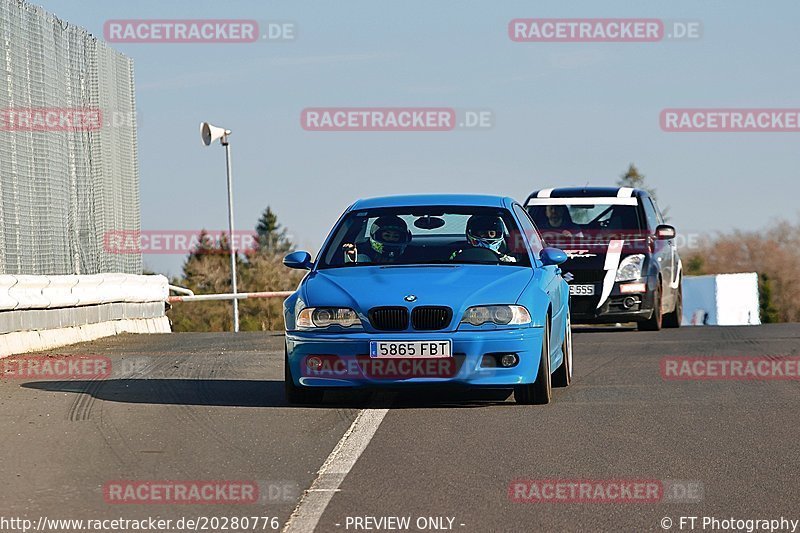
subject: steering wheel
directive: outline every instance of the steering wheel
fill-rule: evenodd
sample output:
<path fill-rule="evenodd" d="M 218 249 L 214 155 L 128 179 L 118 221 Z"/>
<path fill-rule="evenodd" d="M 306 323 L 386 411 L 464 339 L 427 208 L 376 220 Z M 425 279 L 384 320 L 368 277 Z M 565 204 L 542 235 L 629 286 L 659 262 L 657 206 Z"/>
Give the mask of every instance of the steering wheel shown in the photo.
<path fill-rule="evenodd" d="M 499 257 L 496 253 L 489 249 L 485 248 L 472 247 L 461 251 L 454 259 L 459 261 L 468 262 L 476 262 L 483 263 L 487 262 L 492 263 L 499 263 L 500 261 Z"/>

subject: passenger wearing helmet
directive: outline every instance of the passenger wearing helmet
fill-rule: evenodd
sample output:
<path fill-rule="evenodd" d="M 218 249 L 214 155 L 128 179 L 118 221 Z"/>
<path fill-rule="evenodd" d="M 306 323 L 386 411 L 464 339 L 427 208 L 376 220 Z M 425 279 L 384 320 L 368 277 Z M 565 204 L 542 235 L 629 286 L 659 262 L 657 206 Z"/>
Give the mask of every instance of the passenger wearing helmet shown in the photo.
<path fill-rule="evenodd" d="M 394 215 L 386 215 L 378 218 L 372 223 L 369 233 L 368 245 L 362 252 L 355 244 L 349 243 L 343 245 L 346 263 L 394 263 L 403 254 L 411 238 L 407 225 L 403 219 Z"/>
<path fill-rule="evenodd" d="M 466 232 L 467 240 L 472 247 L 477 248 L 485 248 L 490 250 L 496 254 L 501 262 L 516 262 L 516 258 L 505 253 L 506 249 L 505 234 L 505 225 L 501 217 L 489 215 L 472 215 L 467 223 Z M 452 254 L 450 258 L 452 260 L 456 259 L 460 254 L 464 252 L 464 249 L 459 249 Z"/>

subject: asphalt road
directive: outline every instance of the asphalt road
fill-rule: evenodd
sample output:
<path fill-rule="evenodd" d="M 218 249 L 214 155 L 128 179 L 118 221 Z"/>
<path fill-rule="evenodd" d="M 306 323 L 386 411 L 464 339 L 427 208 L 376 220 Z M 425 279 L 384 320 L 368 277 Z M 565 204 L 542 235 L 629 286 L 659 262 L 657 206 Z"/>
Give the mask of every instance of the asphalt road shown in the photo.
<path fill-rule="evenodd" d="M 288 407 L 282 397 L 282 336 L 278 334 L 183 334 L 117 337 L 51 351 L 58 354 L 97 354 L 110 357 L 113 371 L 107 379 L 59 381 L 5 376 L 0 381 L 0 447 L 1 453 L 0 517 L 88 519 L 275 516 L 282 527 L 362 408 L 382 416 L 348 473 L 339 479 L 318 519 L 317 531 L 355 531 L 356 517 L 410 517 L 411 531 L 418 531 L 417 518 L 440 517 L 456 531 L 663 531 L 661 521 L 668 516 L 677 532 L 681 516 L 751 519 L 800 519 L 800 427 L 800 382 L 791 380 L 664 381 L 659 364 L 665 356 L 800 356 L 800 325 L 771 325 L 758 327 L 694 328 L 656 332 L 597 330 L 575 332 L 575 380 L 570 388 L 557 390 L 549 406 L 519 406 L 504 393 L 424 393 L 331 395 L 321 408 Z M 219 504 L 107 503 L 102 487 L 124 480 L 255 480 L 264 495 L 256 504 Z M 606 487 L 617 481 L 644 480 L 661 482 L 659 501 L 612 502 L 510 501 L 509 485 L 518 480 L 591 480 Z"/>

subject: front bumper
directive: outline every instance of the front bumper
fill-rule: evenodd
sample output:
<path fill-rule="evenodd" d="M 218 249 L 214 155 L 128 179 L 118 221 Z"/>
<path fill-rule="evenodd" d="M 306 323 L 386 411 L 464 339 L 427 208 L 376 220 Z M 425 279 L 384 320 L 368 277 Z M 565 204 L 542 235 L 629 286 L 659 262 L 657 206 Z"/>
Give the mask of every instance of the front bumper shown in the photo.
<path fill-rule="evenodd" d="M 654 275 L 645 279 L 621 283 L 616 281 L 609 296 L 603 304 L 597 307 L 602 291 L 602 283 L 595 283 L 595 296 L 570 296 L 570 307 L 572 323 L 577 324 L 592 324 L 626 322 L 636 322 L 648 320 L 652 315 L 654 307 L 655 292 L 657 284 L 657 279 Z M 620 289 L 621 284 L 637 283 L 635 282 L 644 282 L 647 290 L 643 293 L 622 293 Z M 632 306 L 626 307 L 624 303 L 627 298 L 632 298 L 636 301 Z"/>
<path fill-rule="evenodd" d="M 506 330 L 394 333 L 374 333 L 364 332 L 335 334 L 304 332 L 286 332 L 287 361 L 295 384 L 310 387 L 390 387 L 429 384 L 447 384 L 468 386 L 505 387 L 534 382 L 541 355 L 543 328 L 528 327 Z M 403 341 L 439 341 L 452 340 L 452 357 L 447 361 L 426 359 L 432 363 L 413 363 L 414 359 L 406 359 L 409 363 L 396 364 L 401 360 L 395 359 L 392 364 L 386 359 L 369 359 L 370 341 L 390 340 Z M 493 354 L 517 354 L 519 361 L 515 366 L 509 368 L 485 366 Z M 335 362 L 327 371 L 319 372 L 309 366 L 309 358 L 314 361 Z M 373 364 L 379 364 L 381 372 L 375 372 Z M 364 367 L 372 370 L 364 373 Z"/>

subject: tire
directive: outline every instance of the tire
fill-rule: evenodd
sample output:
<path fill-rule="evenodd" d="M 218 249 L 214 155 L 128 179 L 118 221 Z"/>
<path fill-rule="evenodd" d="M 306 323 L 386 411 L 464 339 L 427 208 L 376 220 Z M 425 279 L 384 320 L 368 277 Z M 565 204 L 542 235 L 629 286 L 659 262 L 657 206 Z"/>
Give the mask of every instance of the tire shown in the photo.
<path fill-rule="evenodd" d="M 654 297 L 654 306 L 651 318 L 642 322 L 638 322 L 637 326 L 640 331 L 658 331 L 662 328 L 663 316 L 661 305 L 662 305 L 662 295 L 661 280 L 659 279 L 657 288 Z"/>
<path fill-rule="evenodd" d="M 677 288 L 677 292 L 674 311 L 663 316 L 663 327 L 668 328 L 679 328 L 682 320 L 682 278 Z"/>
<path fill-rule="evenodd" d="M 287 354 L 284 361 L 284 383 L 285 397 L 288 403 L 294 405 L 313 405 L 322 403 L 324 392 L 322 389 L 316 389 L 295 385 L 290 369 Z"/>
<path fill-rule="evenodd" d="M 567 314 L 565 333 L 562 343 L 563 362 L 552 375 L 552 386 L 561 388 L 569 386 L 572 380 L 573 366 L 573 350 L 571 328 L 571 319 L 568 309 Z"/>
<path fill-rule="evenodd" d="M 552 395 L 552 387 L 550 369 L 550 318 L 548 314 L 544 330 L 541 351 L 540 363 L 535 381 L 531 384 L 519 385 L 515 387 L 514 392 L 515 399 L 518 404 L 529 404 L 544 405 L 550 403 Z"/>

